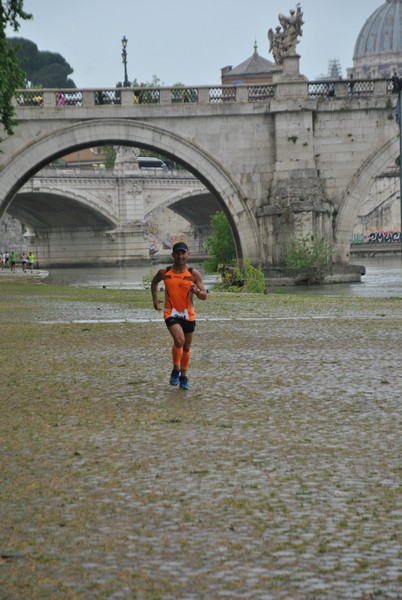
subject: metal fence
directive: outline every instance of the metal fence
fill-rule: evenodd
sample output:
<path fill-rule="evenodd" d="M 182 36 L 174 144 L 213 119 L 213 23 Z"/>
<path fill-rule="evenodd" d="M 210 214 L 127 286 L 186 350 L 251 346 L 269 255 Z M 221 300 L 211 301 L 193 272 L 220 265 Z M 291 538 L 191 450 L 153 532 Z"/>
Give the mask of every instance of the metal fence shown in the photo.
<path fill-rule="evenodd" d="M 214 104 L 218 103 L 227 102 L 236 102 L 236 86 L 225 86 L 223 87 L 213 87 L 209 89 L 209 102 Z"/>
<path fill-rule="evenodd" d="M 264 102 L 274 98 L 275 94 L 275 85 L 254 85 L 248 87 L 248 102 Z"/>
<path fill-rule="evenodd" d="M 121 105 L 121 94 L 119 90 L 113 89 L 108 90 L 101 90 L 94 92 L 94 99 L 96 105 Z"/>
<path fill-rule="evenodd" d="M 344 97 L 346 96 L 359 98 L 364 97 L 369 97 L 375 95 L 375 86 L 376 82 L 372 80 L 326 80 L 310 82 L 307 85 L 308 96 L 311 98 L 319 98 L 317 99 Z M 392 82 L 388 82 L 383 86 L 384 92 L 388 94 L 392 92 Z"/>
<path fill-rule="evenodd" d="M 36 89 L 31 91 L 23 91 L 19 92 L 16 98 L 18 106 L 22 107 L 26 106 L 28 107 L 43 106 L 44 102 L 43 93 L 41 90 Z M 56 96 L 55 101 L 56 103 Z"/>

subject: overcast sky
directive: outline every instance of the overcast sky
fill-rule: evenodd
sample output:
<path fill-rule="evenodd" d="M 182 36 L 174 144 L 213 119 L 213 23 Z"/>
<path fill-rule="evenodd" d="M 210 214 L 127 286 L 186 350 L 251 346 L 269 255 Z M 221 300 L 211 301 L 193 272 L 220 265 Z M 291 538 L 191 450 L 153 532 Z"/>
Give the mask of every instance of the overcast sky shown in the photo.
<path fill-rule="evenodd" d="M 272 55 L 268 54 L 267 30 L 278 26 L 278 13 L 289 14 L 289 10 L 296 7 L 296 0 L 107 0 L 25 0 L 23 8 L 34 15 L 33 20 L 22 24 L 18 32 L 7 31 L 8 36 L 24 37 L 36 43 L 39 49 L 60 53 L 75 71 L 71 76 L 78 88 L 93 87 L 114 87 L 118 81 L 123 81 L 124 75 L 121 53 L 121 38 L 127 36 L 128 79 L 149 82 L 155 74 L 166 87 L 181 82 L 187 85 L 220 84 L 221 67 L 229 65 L 236 66 L 252 55 L 255 40 L 260 55 L 273 61 Z M 380 0 L 300 0 L 304 16 L 303 36 L 297 48 L 301 57 L 299 70 L 311 80 L 327 73 L 329 60 L 338 59 L 345 77 L 347 68 L 351 66 L 356 39 L 366 19 L 384 2 Z"/>

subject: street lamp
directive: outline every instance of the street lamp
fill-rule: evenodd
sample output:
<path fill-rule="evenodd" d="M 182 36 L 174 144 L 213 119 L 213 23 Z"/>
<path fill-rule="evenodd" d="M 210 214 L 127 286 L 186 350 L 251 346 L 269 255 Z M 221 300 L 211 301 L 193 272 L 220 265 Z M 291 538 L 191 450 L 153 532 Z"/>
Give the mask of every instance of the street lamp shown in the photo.
<path fill-rule="evenodd" d="M 399 80 L 398 101 L 398 106 L 397 110 L 399 114 L 398 115 L 397 119 L 399 127 L 399 167 L 400 189 L 400 230 L 401 252 L 401 260 L 402 258 L 402 141 L 401 118 L 401 113 L 402 91 L 402 79 Z"/>
<path fill-rule="evenodd" d="M 129 87 L 130 83 L 128 80 L 127 73 L 127 49 L 126 51 L 128 41 L 125 36 L 121 39 L 122 45 L 122 60 L 124 67 L 124 80 L 123 87 Z"/>
<path fill-rule="evenodd" d="M 399 168 L 400 190 L 400 219 L 401 223 L 400 228 L 400 240 L 402 245 L 402 121 L 402 78 L 399 78 L 395 72 L 393 79 L 393 92 L 398 94 L 398 98 L 395 111 L 395 115 L 396 121 L 399 127 Z M 402 246 L 401 248 L 401 260 L 402 258 Z"/>

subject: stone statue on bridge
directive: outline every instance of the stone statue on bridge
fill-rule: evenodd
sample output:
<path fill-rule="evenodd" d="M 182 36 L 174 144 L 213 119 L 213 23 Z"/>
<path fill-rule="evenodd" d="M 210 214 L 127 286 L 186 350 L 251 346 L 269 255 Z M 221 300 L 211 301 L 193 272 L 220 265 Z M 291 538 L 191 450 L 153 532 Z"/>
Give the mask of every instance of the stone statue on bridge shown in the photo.
<path fill-rule="evenodd" d="M 269 48 L 269 52 L 272 52 L 276 65 L 283 65 L 283 59 L 287 56 L 296 56 L 296 46 L 299 41 L 299 36 L 302 36 L 303 13 L 299 4 L 298 4 L 295 10 L 291 8 L 289 17 L 279 13 L 279 18 L 280 26 L 276 27 L 275 32 L 270 28 L 268 32 L 268 38 L 270 43 Z"/>

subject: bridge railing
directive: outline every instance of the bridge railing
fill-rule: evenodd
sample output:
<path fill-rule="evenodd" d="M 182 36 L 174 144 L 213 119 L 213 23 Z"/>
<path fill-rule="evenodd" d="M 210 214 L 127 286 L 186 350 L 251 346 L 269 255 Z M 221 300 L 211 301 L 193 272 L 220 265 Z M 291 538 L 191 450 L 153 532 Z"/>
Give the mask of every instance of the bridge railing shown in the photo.
<path fill-rule="evenodd" d="M 380 95 L 387 95 L 393 93 L 393 85 L 391 81 L 387 80 L 321 80 L 307 83 L 308 93 L 309 98 L 343 98 L 341 97 L 358 98 Z"/>
<path fill-rule="evenodd" d="M 140 104 L 149 105 L 159 104 L 164 105 L 183 103 L 212 104 L 269 102 L 272 98 L 277 97 L 277 84 L 260 84 L 258 85 L 208 86 L 188 87 L 184 86 L 164 87 L 121 88 L 73 89 L 22 89 L 17 91 L 15 99 L 15 105 L 21 108 L 103 106 L 127 106 Z M 320 80 L 306 83 L 306 96 L 313 99 L 348 98 L 352 99 L 393 94 L 392 82 L 388 80 Z"/>
<path fill-rule="evenodd" d="M 73 107 L 111 105 L 121 105 L 126 106 L 140 104 L 176 104 L 181 103 L 218 104 L 232 102 L 265 102 L 275 96 L 275 86 L 270 84 L 246 86 L 213 86 L 158 88 L 147 87 L 141 88 L 109 88 L 80 90 L 76 89 L 19 89 L 16 94 L 15 105 L 20 108 L 63 107 Z"/>
<path fill-rule="evenodd" d="M 74 167 L 68 166 L 55 165 L 48 166 L 38 171 L 32 179 L 37 181 L 61 179 L 81 182 L 82 179 L 92 179 L 97 180 L 100 178 L 106 178 L 110 177 L 114 179 L 118 176 L 149 180 L 156 179 L 160 180 L 163 179 L 176 180 L 189 182 L 198 181 L 195 175 L 185 169 L 161 170 L 151 168 L 134 170 L 132 169 L 127 172 L 118 168 L 106 169 L 107 168 L 100 169 L 97 167 Z"/>

